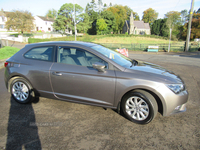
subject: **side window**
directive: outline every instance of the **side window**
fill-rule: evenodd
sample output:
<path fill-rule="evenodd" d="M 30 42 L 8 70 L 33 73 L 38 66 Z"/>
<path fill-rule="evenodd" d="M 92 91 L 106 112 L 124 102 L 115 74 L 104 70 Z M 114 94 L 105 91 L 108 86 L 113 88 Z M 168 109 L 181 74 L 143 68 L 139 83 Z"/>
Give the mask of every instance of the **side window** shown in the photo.
<path fill-rule="evenodd" d="M 104 64 L 105 64 L 106 68 L 108 68 L 108 64 L 104 61 L 98 57 L 93 54 L 90 53 L 82 49 L 76 48 L 65 47 L 60 46 L 58 50 L 58 55 L 57 53 L 58 58 L 57 59 L 59 63 L 63 63 L 73 65 L 77 65 L 89 67 L 92 67 L 92 64 L 96 62 L 100 62 Z"/>
<path fill-rule="evenodd" d="M 34 48 L 29 51 L 26 53 L 25 53 L 24 57 L 27 58 L 39 60 L 52 61 L 53 61 L 53 46 L 50 46 L 46 47 L 40 47 Z"/>
<path fill-rule="evenodd" d="M 88 52 L 85 52 L 85 54 L 86 58 L 89 63 L 90 65 L 91 63 L 91 67 L 93 63 L 98 62 L 103 63 L 106 67 L 104 68 L 108 68 L 108 63 L 96 56 L 95 55 Z"/>

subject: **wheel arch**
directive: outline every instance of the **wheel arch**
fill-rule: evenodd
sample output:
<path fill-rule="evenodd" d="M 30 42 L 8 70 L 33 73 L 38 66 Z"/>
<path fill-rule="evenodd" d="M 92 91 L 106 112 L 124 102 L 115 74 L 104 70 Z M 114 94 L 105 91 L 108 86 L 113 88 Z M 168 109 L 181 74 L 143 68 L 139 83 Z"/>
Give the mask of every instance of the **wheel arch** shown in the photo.
<path fill-rule="evenodd" d="M 157 103 L 158 107 L 158 112 L 163 115 L 164 114 L 164 110 L 165 108 L 163 103 L 161 99 L 156 92 L 153 92 L 153 90 L 151 90 L 144 88 L 135 88 L 133 89 L 132 89 L 128 91 L 127 91 L 122 95 L 120 100 L 117 105 L 119 105 L 119 102 L 120 104 L 122 100 L 125 95 L 136 90 L 142 90 L 147 92 L 151 94 L 155 99 Z"/>
<path fill-rule="evenodd" d="M 32 88 L 34 95 L 34 96 L 39 95 L 38 91 L 35 89 L 29 79 L 22 75 L 18 74 L 14 74 L 9 78 L 8 85 L 8 92 L 12 92 L 10 90 L 10 86 L 13 80 L 19 77 L 24 78 L 28 83 L 28 85 L 29 83 Z"/>

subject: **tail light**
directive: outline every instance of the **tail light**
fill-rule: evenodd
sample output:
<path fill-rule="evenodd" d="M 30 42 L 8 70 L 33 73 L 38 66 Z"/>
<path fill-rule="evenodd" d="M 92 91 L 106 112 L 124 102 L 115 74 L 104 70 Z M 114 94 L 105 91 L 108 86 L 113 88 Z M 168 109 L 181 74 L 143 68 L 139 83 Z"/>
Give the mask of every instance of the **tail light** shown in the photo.
<path fill-rule="evenodd" d="M 4 66 L 7 67 L 8 63 L 7 61 L 6 63 L 5 61 Z"/>

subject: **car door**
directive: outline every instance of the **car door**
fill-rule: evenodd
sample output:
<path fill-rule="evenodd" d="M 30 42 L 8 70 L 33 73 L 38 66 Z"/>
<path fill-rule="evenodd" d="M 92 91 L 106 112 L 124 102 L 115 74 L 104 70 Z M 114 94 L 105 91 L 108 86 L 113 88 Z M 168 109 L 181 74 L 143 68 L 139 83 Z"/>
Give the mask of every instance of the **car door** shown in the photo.
<path fill-rule="evenodd" d="M 116 79 L 114 70 L 110 70 L 108 64 L 104 61 L 95 55 L 83 49 L 72 47 L 60 46 L 57 53 L 58 59 L 57 63 L 54 63 L 50 71 L 50 75 L 52 87 L 55 96 L 59 99 L 77 102 L 87 104 L 92 104 L 102 106 L 112 106 L 114 101 L 115 89 L 115 81 Z M 94 61 L 99 62 L 106 64 L 107 69 L 103 72 L 99 72 L 91 66 Z"/>
<path fill-rule="evenodd" d="M 49 70 L 52 65 L 54 60 L 54 56 L 55 46 L 51 45 L 46 45 L 48 46 L 39 46 L 31 48 L 31 49 L 24 54 L 24 59 L 20 60 L 21 64 L 20 63 L 20 68 L 22 69 L 21 73 L 25 75 L 27 75 L 26 76 L 32 84 L 35 89 L 41 94 L 38 95 L 46 97 L 49 95 L 51 95 L 53 96 L 51 85 L 49 81 L 50 81 L 49 74 Z"/>

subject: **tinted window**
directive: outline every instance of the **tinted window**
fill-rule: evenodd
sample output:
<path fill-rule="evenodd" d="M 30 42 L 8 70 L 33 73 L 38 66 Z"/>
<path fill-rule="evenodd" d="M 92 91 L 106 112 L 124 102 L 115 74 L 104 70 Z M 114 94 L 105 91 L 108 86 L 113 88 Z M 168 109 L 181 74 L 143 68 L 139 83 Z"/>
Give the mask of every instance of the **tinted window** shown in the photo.
<path fill-rule="evenodd" d="M 36 59 L 39 60 L 52 61 L 53 59 L 53 47 L 51 46 L 49 47 L 40 47 L 34 48 L 27 52 L 24 56 L 26 58 Z"/>
<path fill-rule="evenodd" d="M 93 54 L 82 49 L 77 48 L 63 47 L 59 47 L 58 52 L 58 56 L 57 54 L 58 58 L 57 59 L 59 63 L 71 64 L 72 65 L 77 65 L 89 67 L 92 67 L 92 64 L 96 62 L 100 62 L 104 64 L 105 64 L 106 68 L 108 68 L 108 64 L 104 61 L 98 57 Z"/>

